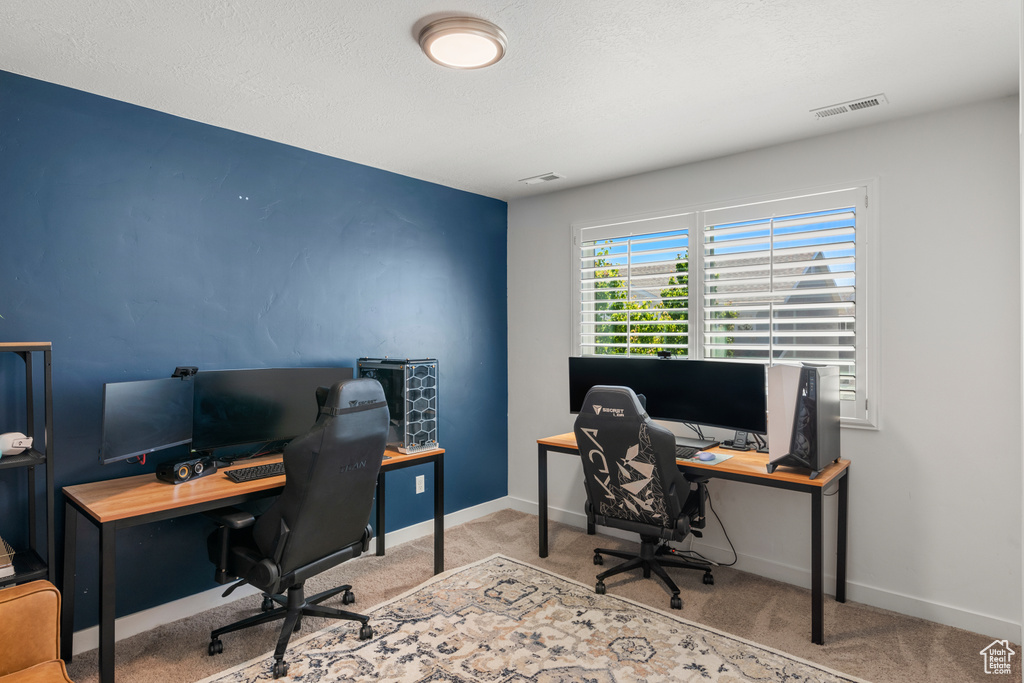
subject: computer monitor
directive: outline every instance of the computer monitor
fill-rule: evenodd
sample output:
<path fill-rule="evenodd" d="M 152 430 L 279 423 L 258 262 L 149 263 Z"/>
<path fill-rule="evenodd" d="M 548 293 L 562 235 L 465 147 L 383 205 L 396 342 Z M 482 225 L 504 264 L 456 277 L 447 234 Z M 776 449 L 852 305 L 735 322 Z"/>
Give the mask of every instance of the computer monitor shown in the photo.
<path fill-rule="evenodd" d="M 759 363 L 626 357 L 620 356 L 569 357 L 570 412 L 578 413 L 590 388 L 596 385 L 626 386 L 645 397 L 647 413 L 654 419 L 676 421 L 745 432 L 767 434 L 766 366 Z"/>
<path fill-rule="evenodd" d="M 190 378 L 162 378 L 147 380 L 107 383 L 103 387 L 102 433 L 99 457 L 103 465 L 188 443 L 192 437 L 193 394 L 194 384 Z"/>
<path fill-rule="evenodd" d="M 342 380 L 352 378 L 353 370 L 349 367 L 306 367 L 202 371 L 195 375 L 195 393 L 193 405 L 193 450 L 210 451 L 217 448 L 258 444 L 266 448 L 280 446 L 308 430 L 316 421 L 318 414 L 316 388 L 328 387 Z"/>

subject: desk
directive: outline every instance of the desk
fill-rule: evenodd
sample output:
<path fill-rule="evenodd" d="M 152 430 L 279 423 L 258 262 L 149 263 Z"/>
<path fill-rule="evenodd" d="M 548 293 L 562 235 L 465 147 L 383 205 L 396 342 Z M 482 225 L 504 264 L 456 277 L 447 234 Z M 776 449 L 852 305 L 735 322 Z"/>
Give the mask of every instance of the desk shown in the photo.
<path fill-rule="evenodd" d="M 681 471 L 707 476 L 811 494 L 811 578 L 812 610 L 811 621 L 812 643 L 823 644 L 824 563 L 823 552 L 823 512 L 824 488 L 838 479 L 837 555 L 835 600 L 845 603 L 846 569 L 848 476 L 850 461 L 841 459 L 825 468 L 816 479 L 810 480 L 806 471 L 782 466 L 772 474 L 767 474 L 768 455 L 715 448 L 710 451 L 729 454 L 733 457 L 717 465 L 688 460 L 676 460 Z M 539 557 L 546 557 L 548 553 L 547 456 L 548 451 L 579 456 L 575 435 L 571 432 L 538 440 L 538 481 Z M 593 520 L 588 518 L 588 534 L 595 533 Z"/>
<path fill-rule="evenodd" d="M 61 656 L 67 662 L 72 661 L 75 594 L 77 520 L 81 516 L 96 525 L 100 531 L 99 584 L 100 617 L 99 622 L 99 679 L 101 683 L 113 683 L 115 675 L 114 665 L 116 588 L 115 539 L 117 530 L 188 515 L 279 494 L 284 485 L 284 475 L 235 484 L 219 471 L 211 475 L 176 485 L 157 480 L 153 473 L 66 487 L 64 558 L 62 592 L 64 598 L 61 622 Z M 434 572 L 441 573 L 444 564 L 443 473 L 444 448 L 406 455 L 389 449 L 381 467 L 381 473 L 429 462 L 434 463 Z M 384 475 L 377 479 L 376 555 L 384 555 Z M 224 470 L 279 460 L 283 457 L 279 454 L 240 463 Z"/>

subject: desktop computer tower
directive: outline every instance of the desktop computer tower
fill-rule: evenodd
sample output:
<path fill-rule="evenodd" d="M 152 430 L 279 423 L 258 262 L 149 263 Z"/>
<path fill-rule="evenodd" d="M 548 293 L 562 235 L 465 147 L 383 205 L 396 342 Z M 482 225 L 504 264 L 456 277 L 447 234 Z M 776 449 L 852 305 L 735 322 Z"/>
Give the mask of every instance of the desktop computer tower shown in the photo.
<path fill-rule="evenodd" d="M 768 425 L 769 459 L 767 470 L 770 474 L 780 465 L 810 468 L 812 480 L 826 467 L 840 457 L 840 416 L 839 371 L 835 366 L 775 365 L 768 368 Z"/>
<path fill-rule="evenodd" d="M 438 448 L 437 396 L 438 368 L 437 359 L 410 360 L 361 358 L 358 362 L 358 376 L 376 379 L 383 387 L 390 414 L 390 425 L 388 445 L 395 447 L 402 453 L 414 453 Z"/>

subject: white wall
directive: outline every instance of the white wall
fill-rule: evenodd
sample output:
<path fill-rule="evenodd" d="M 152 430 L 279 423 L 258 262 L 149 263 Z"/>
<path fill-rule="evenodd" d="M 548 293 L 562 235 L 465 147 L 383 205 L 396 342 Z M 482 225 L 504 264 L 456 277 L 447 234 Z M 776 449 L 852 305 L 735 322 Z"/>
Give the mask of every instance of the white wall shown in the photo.
<path fill-rule="evenodd" d="M 848 598 L 1021 643 L 1021 342 L 1020 177 L 1017 97 L 985 102 L 680 167 L 509 202 L 509 494 L 525 509 L 536 509 L 536 438 L 572 430 L 567 387 L 567 356 L 571 355 L 570 224 L 872 178 L 878 181 L 879 348 L 869 351 L 880 366 L 880 429 L 843 429 L 843 456 L 851 460 Z M 712 499 L 740 555 L 739 568 L 809 587 L 809 501 L 802 495 L 716 480 Z M 568 456 L 552 454 L 549 485 L 551 517 L 582 526 L 584 496 L 580 464 Z M 826 503 L 828 593 L 833 589 L 835 498 Z M 704 543 L 715 558 L 727 559 L 725 539 L 710 522 Z"/>

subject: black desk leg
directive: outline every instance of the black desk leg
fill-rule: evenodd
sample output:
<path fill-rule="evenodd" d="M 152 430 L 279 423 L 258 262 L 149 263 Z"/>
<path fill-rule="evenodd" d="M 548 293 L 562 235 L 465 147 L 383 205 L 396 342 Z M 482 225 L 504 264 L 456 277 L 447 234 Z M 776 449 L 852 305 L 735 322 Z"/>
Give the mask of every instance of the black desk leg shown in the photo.
<path fill-rule="evenodd" d="M 848 490 L 849 468 L 845 472 L 839 479 L 838 486 L 838 513 L 836 581 L 835 598 L 837 602 L 846 603 L 846 568 L 848 509 Z"/>
<path fill-rule="evenodd" d="M 547 472 L 547 451 L 544 445 L 538 444 L 538 509 L 539 531 L 539 557 L 544 558 L 548 556 L 548 517 Z"/>
<path fill-rule="evenodd" d="M 812 579 L 811 583 L 812 611 L 812 642 L 819 645 L 823 644 L 823 522 L 822 518 L 823 508 L 823 491 L 819 488 L 811 493 L 812 503 L 811 517 L 812 535 L 812 556 L 811 561 Z"/>
<path fill-rule="evenodd" d="M 434 457 L 434 573 L 438 574 L 444 571 L 444 477 L 443 454 Z"/>
<path fill-rule="evenodd" d="M 385 556 L 385 481 L 386 477 L 384 472 L 380 472 L 378 476 L 376 488 L 376 556 Z"/>
<path fill-rule="evenodd" d="M 61 581 L 62 604 L 61 621 L 61 658 L 67 663 L 72 662 L 75 595 L 77 527 L 78 519 L 78 512 L 71 504 L 66 502 L 65 507 L 64 551 L 63 566 Z"/>
<path fill-rule="evenodd" d="M 99 593 L 100 605 L 99 644 L 99 683 L 113 683 L 115 679 L 115 663 L 114 659 L 115 641 L 116 574 L 116 548 L 115 539 L 117 530 L 113 523 L 100 524 L 100 589 Z"/>

